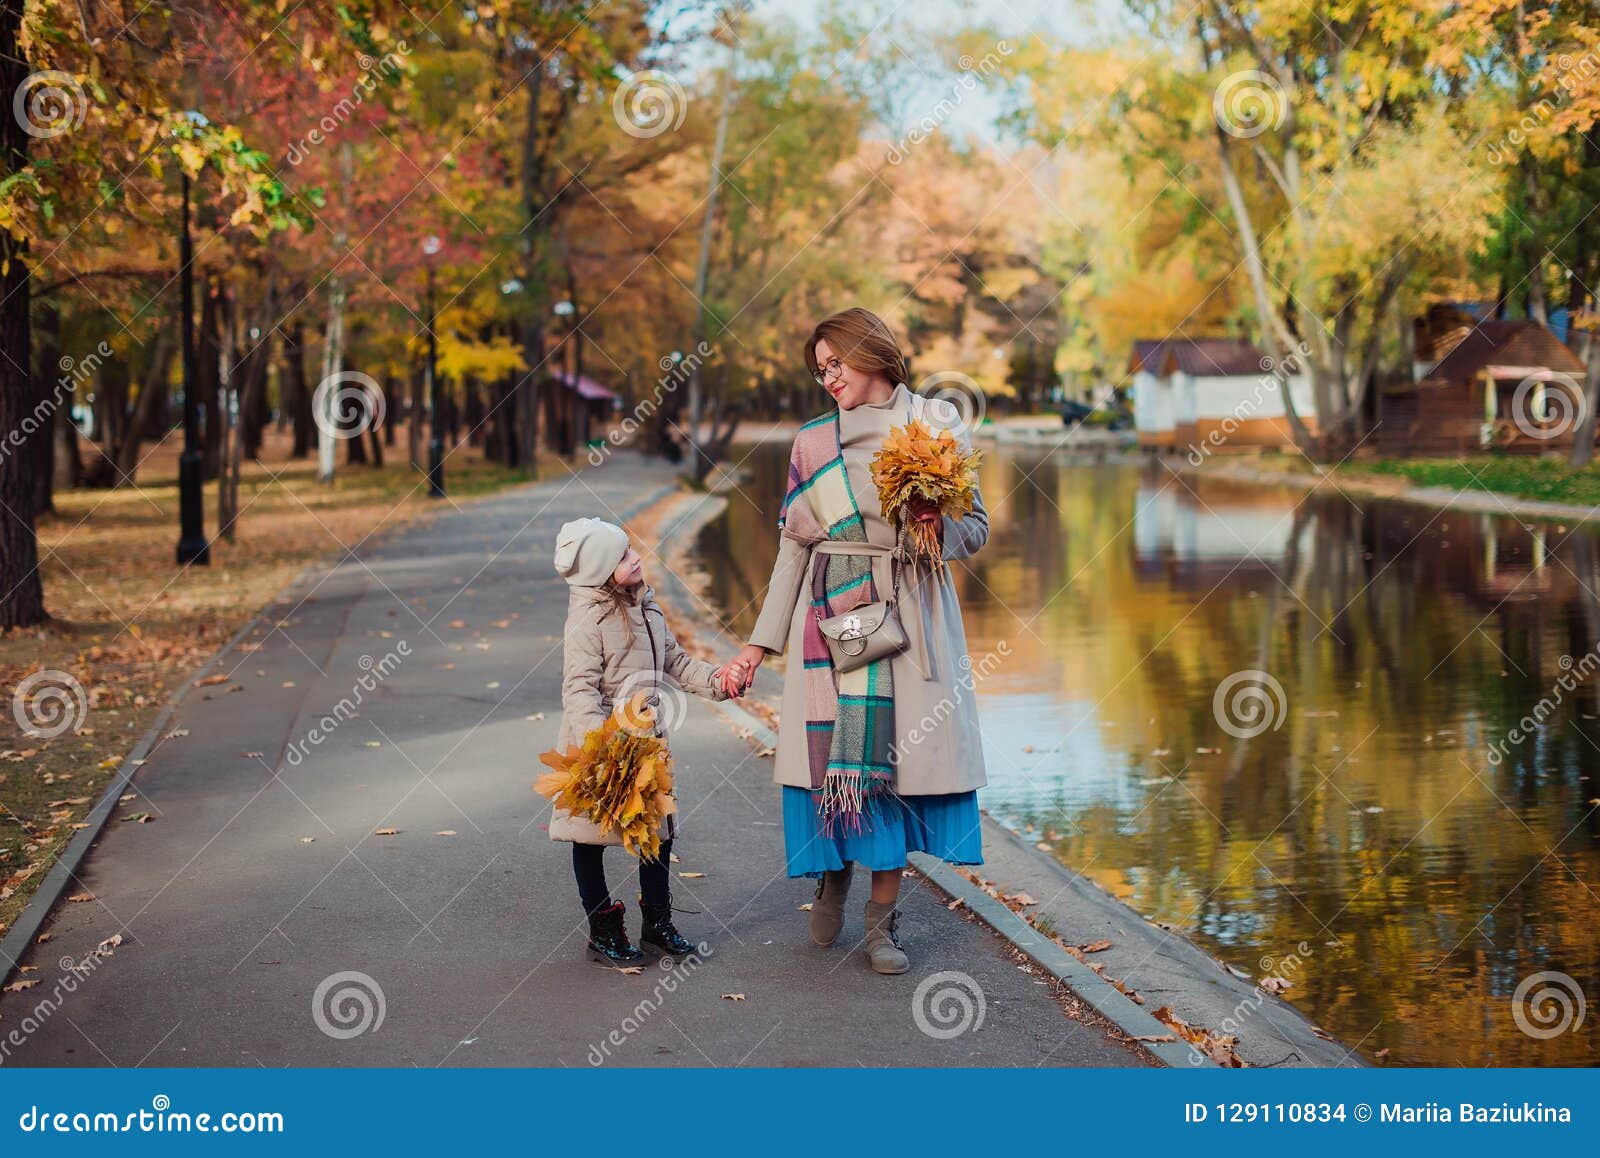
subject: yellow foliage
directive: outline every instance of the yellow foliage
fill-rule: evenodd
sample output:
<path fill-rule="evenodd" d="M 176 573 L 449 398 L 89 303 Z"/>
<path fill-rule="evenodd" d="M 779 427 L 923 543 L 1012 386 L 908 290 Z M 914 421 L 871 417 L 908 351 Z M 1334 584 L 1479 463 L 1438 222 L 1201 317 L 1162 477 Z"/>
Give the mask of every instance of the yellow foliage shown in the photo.
<path fill-rule="evenodd" d="M 893 525 L 914 497 L 933 501 L 943 515 L 958 519 L 970 512 L 977 487 L 977 469 L 982 452 L 966 450 L 951 432 L 943 429 L 936 435 L 919 419 L 891 430 L 871 463 L 871 474 L 879 493 L 883 517 Z M 939 539 L 933 528 L 911 521 L 911 536 L 917 551 L 937 569 L 942 563 Z"/>
<path fill-rule="evenodd" d="M 589 732 L 578 746 L 542 753 L 541 762 L 553 770 L 538 777 L 533 789 L 570 814 L 586 818 L 608 833 L 618 833 L 627 852 L 652 860 L 659 855 L 661 824 L 674 810 L 670 754 L 665 741 L 651 733 L 655 715 L 638 696 L 619 713 L 609 716 L 603 725 Z"/>

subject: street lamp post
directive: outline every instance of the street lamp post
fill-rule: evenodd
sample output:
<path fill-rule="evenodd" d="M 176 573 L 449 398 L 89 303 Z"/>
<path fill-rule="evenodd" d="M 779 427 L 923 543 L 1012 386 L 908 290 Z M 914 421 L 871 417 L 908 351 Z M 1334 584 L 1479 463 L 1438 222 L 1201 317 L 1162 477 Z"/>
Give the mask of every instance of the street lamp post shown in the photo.
<path fill-rule="evenodd" d="M 443 472 L 443 441 L 437 375 L 437 349 L 435 329 L 436 318 L 433 257 L 441 250 L 441 242 L 435 235 L 423 240 L 422 249 L 428 260 L 426 274 L 427 316 L 428 345 L 425 375 L 431 414 L 428 471 L 429 495 L 441 499 L 446 495 Z"/>
<path fill-rule="evenodd" d="M 184 397 L 184 447 L 179 460 L 180 514 L 180 538 L 175 552 L 178 565 L 209 565 L 209 548 L 203 528 L 203 456 L 200 444 L 199 400 L 197 395 L 193 327 L 194 294 L 192 265 L 193 253 L 190 231 L 190 182 L 186 170 L 182 174 L 182 217 L 180 247 L 182 374 Z"/>

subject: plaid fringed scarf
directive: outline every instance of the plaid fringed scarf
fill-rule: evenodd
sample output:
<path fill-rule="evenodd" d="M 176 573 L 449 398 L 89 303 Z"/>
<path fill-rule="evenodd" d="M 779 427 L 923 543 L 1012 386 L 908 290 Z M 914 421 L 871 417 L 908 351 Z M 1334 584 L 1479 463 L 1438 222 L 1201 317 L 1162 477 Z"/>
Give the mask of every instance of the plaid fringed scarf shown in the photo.
<path fill-rule="evenodd" d="M 879 600 L 869 556 L 815 553 L 811 569 L 811 601 L 803 632 L 803 656 L 806 697 L 806 737 L 812 787 L 825 834 L 862 830 L 868 815 L 895 788 L 890 753 L 894 732 L 894 689 L 889 659 L 876 661 L 842 674 L 836 673 L 818 621 Z M 865 527 L 849 482 L 841 447 L 837 414 L 829 414 L 802 426 L 795 439 L 779 526 L 787 534 L 804 541 L 868 542 Z"/>

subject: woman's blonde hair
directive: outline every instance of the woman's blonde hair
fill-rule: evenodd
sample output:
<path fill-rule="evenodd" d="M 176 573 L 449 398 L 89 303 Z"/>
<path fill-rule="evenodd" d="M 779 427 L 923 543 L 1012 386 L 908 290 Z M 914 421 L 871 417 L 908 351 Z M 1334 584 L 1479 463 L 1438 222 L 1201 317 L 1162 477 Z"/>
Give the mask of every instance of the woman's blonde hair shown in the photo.
<path fill-rule="evenodd" d="M 821 373 L 816 354 L 817 343 L 825 339 L 841 363 L 859 371 L 884 374 L 893 384 L 909 383 L 910 373 L 909 361 L 890 327 L 877 315 L 863 308 L 853 307 L 831 315 L 817 324 L 804 348 L 805 362 L 813 378 Z"/>

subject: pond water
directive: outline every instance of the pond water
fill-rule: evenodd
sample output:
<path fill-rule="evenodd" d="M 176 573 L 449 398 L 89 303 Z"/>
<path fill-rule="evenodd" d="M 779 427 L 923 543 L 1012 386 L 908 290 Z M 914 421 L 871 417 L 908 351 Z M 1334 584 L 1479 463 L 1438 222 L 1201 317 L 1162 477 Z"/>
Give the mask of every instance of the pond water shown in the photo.
<path fill-rule="evenodd" d="M 956 568 L 971 656 L 988 674 L 977 686 L 990 778 L 983 806 L 1149 918 L 1168 923 L 1255 979 L 1271 973 L 1292 982 L 1284 997 L 1366 1056 L 1419 1065 L 1595 1065 L 1599 1060 L 1600 956 L 1600 552 L 1595 536 L 1558 525 L 1176 476 L 1159 464 L 1096 461 L 1044 449 L 988 447 L 980 479 L 993 530 L 986 550 Z M 735 635 L 752 625 L 773 559 L 788 446 L 771 442 L 739 450 L 751 477 L 700 540 L 714 595 Z"/>

